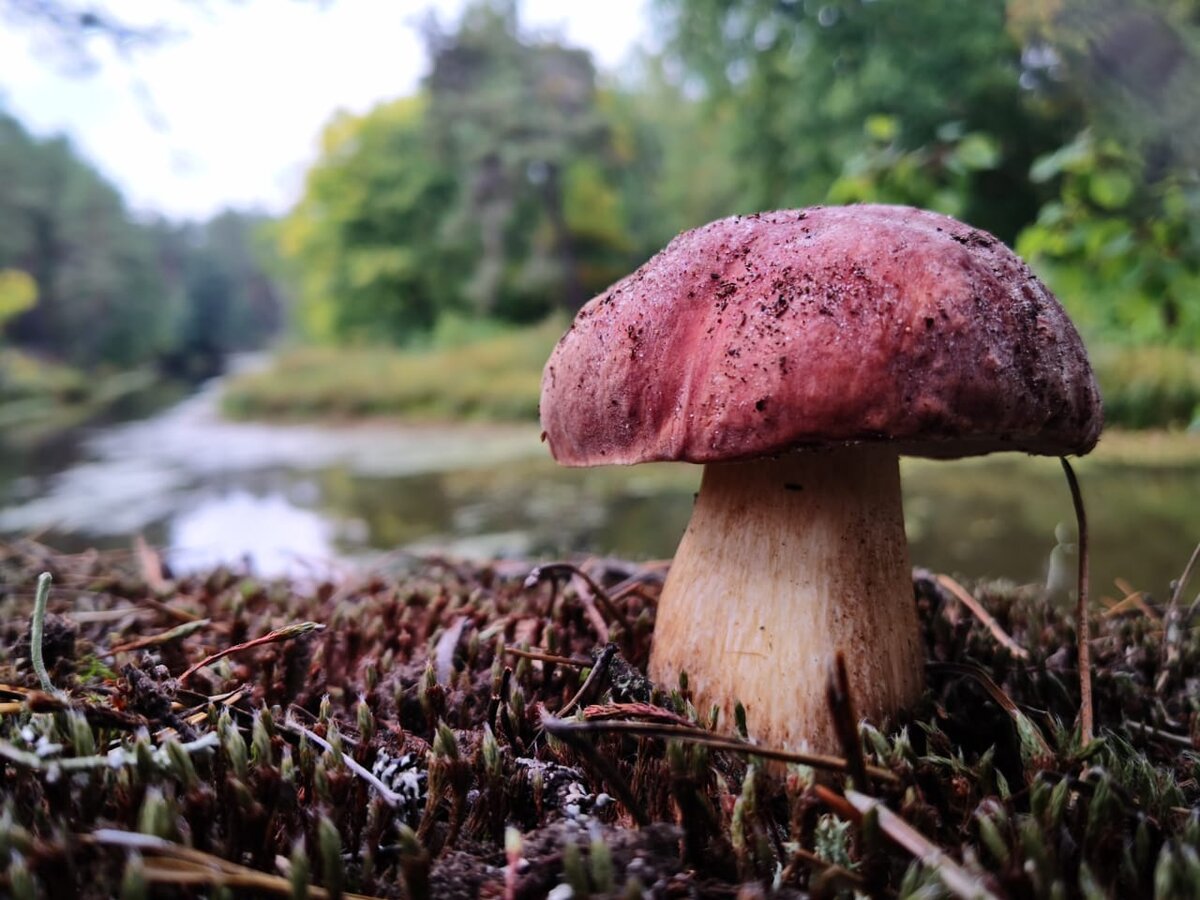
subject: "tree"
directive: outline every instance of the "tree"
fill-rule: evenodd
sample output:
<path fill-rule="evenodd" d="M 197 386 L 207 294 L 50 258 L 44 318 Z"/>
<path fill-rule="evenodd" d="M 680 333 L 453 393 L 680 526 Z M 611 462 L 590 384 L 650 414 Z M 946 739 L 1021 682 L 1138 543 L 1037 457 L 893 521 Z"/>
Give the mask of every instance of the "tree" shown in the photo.
<path fill-rule="evenodd" d="M 1200 287 L 1200 57 L 1200 4 L 1188 0 L 1167 3 L 1138 0 L 1065 0 L 1051 4 L 1041 0 L 1022 0 L 1014 5 L 1013 26 L 1035 53 L 1038 77 L 1074 87 L 1087 111 L 1088 125 L 1074 139 L 1039 159 L 1031 171 L 1033 181 L 1056 188 L 1057 193 L 1022 234 L 1017 247 L 1036 263 L 1087 331 L 1121 343 L 1171 343 L 1200 348 L 1200 309 L 1194 301 Z"/>
<path fill-rule="evenodd" d="M 119 193 L 76 155 L 69 142 L 58 137 L 43 141 L 30 136 L 13 118 L 0 114 L 0 182 L 6 186 L 0 197 L 0 267 L 17 267 L 34 277 L 40 302 L 10 323 L 9 334 L 15 342 L 88 366 L 104 361 L 128 366 L 155 357 L 167 344 L 171 311 L 162 304 L 162 283 L 146 233 L 129 217 Z"/>
<path fill-rule="evenodd" d="M 986 136 L 997 152 L 993 165 L 971 170 L 962 187 L 964 217 L 1010 241 L 1022 225 L 1033 219 L 1043 197 L 1026 175 L 1034 158 L 1060 145 L 1078 129 L 1079 115 L 1070 98 L 1044 93 L 1035 96 L 1021 86 L 1022 47 L 1007 30 L 1005 0 L 831 0 L 822 4 L 748 0 L 734 4 L 718 0 L 657 0 L 670 39 L 669 51 L 691 83 L 718 109 L 731 108 L 737 143 L 734 159 L 741 177 L 743 209 L 804 205 L 823 200 L 834 180 L 843 174 L 844 164 L 870 150 L 872 138 L 863 125 L 878 116 L 895 123 L 890 143 L 901 154 L 938 146 L 946 129 Z"/>
<path fill-rule="evenodd" d="M 456 194 L 454 181 L 426 138 L 424 100 L 409 98 L 381 105 L 362 116 L 340 114 L 324 129 L 320 158 L 307 175 L 303 197 L 279 228 L 280 251 L 297 274 L 300 295 L 299 324 L 311 336 L 326 338 L 405 342 L 430 329 L 440 311 L 460 306 L 462 262 L 441 237 L 446 213 Z"/>
<path fill-rule="evenodd" d="M 522 319 L 542 316 L 551 304 L 576 310 L 587 297 L 581 242 L 567 218 L 568 189 L 597 189 L 606 147 L 604 123 L 597 108 L 594 65 L 586 51 L 521 36 L 514 0 L 494 0 L 470 4 L 453 32 L 444 31 L 434 19 L 426 25 L 426 42 L 433 65 L 425 83 L 429 96 L 429 124 L 440 155 L 447 159 L 464 188 L 451 228 L 451 238 L 476 244 L 480 251 L 467 290 L 478 312 Z"/>
<path fill-rule="evenodd" d="M 161 220 L 150 225 L 156 247 L 157 261 L 166 278 L 168 300 L 177 313 L 172 324 L 170 348 L 164 355 L 163 365 L 170 373 L 194 379 L 218 374 L 228 353 L 259 348 L 282 328 L 285 300 L 276 271 L 275 244 L 270 233 L 273 222 L 261 216 L 226 210 L 203 224 L 174 224 Z"/>
<path fill-rule="evenodd" d="M 261 218 L 225 213 L 203 226 L 137 222 L 126 209 L 122 196 L 61 138 L 39 139 L 28 133 L 15 119 L 0 113 L 0 268 L 23 274 L 7 276 L 5 296 L 23 300 L 20 310 L 8 303 L 7 336 L 15 345 L 86 368 L 112 366 L 120 368 L 164 361 L 176 371 L 212 375 L 226 352 L 260 344 L 279 326 L 283 299 L 277 281 L 262 260 L 268 247 L 257 237 L 264 224 Z M 181 359 L 198 352 L 209 360 L 200 370 L 179 363 Z M 32 283 L 36 304 L 28 302 L 27 280 Z"/>
<path fill-rule="evenodd" d="M 574 308 L 629 268 L 644 246 L 631 238 L 626 216 L 638 191 L 622 181 L 619 171 L 631 161 L 613 146 L 589 56 L 584 52 L 520 34 L 514 4 L 493 2 L 470 5 L 452 32 L 432 21 L 425 27 L 432 63 L 422 96 L 386 103 L 362 116 L 340 115 L 325 130 L 320 158 L 307 177 L 304 197 L 279 229 L 280 245 L 301 286 L 301 324 L 310 335 L 328 339 L 410 341 L 429 330 L 439 315 L 450 310 L 520 322 L 538 320 L 557 307 Z M 645 123 L 625 121 L 635 131 Z"/>

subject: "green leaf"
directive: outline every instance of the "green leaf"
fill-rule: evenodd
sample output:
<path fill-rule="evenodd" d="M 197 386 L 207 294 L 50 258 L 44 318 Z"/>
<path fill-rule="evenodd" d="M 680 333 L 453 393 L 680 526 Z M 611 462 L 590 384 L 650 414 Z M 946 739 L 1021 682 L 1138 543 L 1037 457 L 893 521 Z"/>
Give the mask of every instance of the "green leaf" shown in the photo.
<path fill-rule="evenodd" d="M 955 160 L 966 169 L 975 171 L 993 169 L 999 164 L 1001 157 L 1000 147 L 996 140 L 986 134 L 975 132 L 965 136 L 955 149 Z"/>
<path fill-rule="evenodd" d="M 1112 169 L 1102 169 L 1092 174 L 1088 181 L 1088 195 L 1095 203 L 1105 209 L 1113 210 L 1122 207 L 1128 203 L 1135 190 L 1134 180 L 1125 172 Z"/>

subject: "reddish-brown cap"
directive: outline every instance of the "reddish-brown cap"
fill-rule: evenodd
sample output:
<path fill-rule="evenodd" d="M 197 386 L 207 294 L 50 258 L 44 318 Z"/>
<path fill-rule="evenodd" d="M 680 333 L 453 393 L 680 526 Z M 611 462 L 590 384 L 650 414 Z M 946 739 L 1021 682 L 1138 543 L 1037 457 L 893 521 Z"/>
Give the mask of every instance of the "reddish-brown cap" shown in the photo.
<path fill-rule="evenodd" d="M 798 447 L 864 441 L 896 441 L 902 453 L 951 458 L 1008 449 L 1050 455 L 1085 453 L 1093 447 L 1103 426 L 1100 397 L 1082 342 L 1059 303 L 1023 262 L 996 238 L 946 216 L 906 207 L 861 205 L 775 212 L 725 219 L 679 235 L 666 249 L 585 306 L 553 352 L 543 374 L 540 418 L 554 458 L 567 465 L 625 464 L 657 460 L 714 461 L 752 458 Z"/>

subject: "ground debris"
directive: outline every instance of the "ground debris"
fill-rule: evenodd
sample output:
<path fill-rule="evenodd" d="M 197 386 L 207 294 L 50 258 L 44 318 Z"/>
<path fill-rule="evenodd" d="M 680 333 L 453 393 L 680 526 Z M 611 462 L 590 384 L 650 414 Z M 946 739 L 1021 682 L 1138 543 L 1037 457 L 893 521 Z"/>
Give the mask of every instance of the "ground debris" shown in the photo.
<path fill-rule="evenodd" d="M 839 769 L 765 763 L 737 740 L 700 740 L 710 726 L 677 691 L 661 690 L 643 676 L 662 568 L 589 559 L 542 569 L 558 576 L 526 579 L 530 567 L 425 560 L 398 574 L 319 584 L 266 581 L 229 569 L 164 582 L 129 556 L 58 555 L 36 544 L 0 551 L 0 895 L 29 882 L 45 896 L 108 897 L 141 872 L 161 883 L 177 866 L 183 896 L 185 866 L 131 851 L 146 842 L 206 861 L 206 884 L 278 886 L 286 879 L 378 897 L 544 897 L 930 896 L 968 891 L 1003 897 L 1186 896 L 1200 885 L 1199 635 L 1192 608 L 1156 604 L 1149 593 L 1096 617 L 1091 650 L 1097 739 L 1085 747 L 1079 739 L 1074 610 L 1049 602 L 1041 589 L 994 582 L 967 584 L 975 612 L 932 574 L 918 571 L 914 584 L 929 665 L 926 697 L 904 722 L 860 726 L 857 745 L 870 796 L 849 791 Z M 45 645 L 55 693 L 42 691 L 28 662 L 33 585 L 43 569 L 55 573 Z M 562 712 L 583 727 L 564 738 L 543 724 Z M 922 868 L 921 860 L 947 859 L 941 870 Z M 184 685 L 179 676 L 209 659 Z"/>

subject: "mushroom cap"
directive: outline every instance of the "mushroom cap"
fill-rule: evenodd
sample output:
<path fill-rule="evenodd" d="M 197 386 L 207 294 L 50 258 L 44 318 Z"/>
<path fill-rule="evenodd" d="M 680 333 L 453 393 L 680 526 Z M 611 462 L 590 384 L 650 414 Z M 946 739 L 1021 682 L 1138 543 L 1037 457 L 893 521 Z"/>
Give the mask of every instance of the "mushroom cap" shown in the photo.
<path fill-rule="evenodd" d="M 559 463 L 577 466 L 675 460 L 705 463 L 773 455 L 795 448 L 872 441 L 894 442 L 901 453 L 947 458 L 1010 450 L 1049 455 L 1084 454 L 1096 444 L 1102 425 L 1100 397 L 1082 341 L 1058 301 L 1015 254 L 991 235 L 944 215 L 902 206 L 857 205 L 790 210 L 727 218 L 678 235 L 661 253 L 585 305 L 554 350 L 543 373 L 540 411 L 545 438 Z"/>

